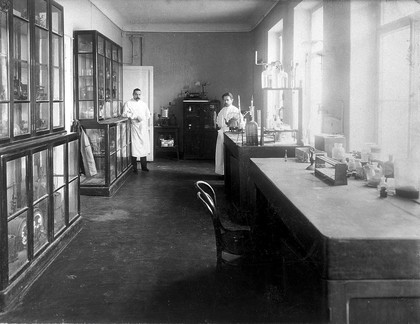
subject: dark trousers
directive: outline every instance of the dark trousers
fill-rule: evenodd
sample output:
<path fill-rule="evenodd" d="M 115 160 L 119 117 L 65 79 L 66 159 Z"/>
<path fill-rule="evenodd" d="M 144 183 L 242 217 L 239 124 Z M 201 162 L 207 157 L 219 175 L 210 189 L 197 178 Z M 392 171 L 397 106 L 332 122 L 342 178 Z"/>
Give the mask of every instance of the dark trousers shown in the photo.
<path fill-rule="evenodd" d="M 148 171 L 147 164 L 147 158 L 145 157 L 140 157 L 141 170 L 142 169 L 144 171 Z M 137 171 L 137 159 L 136 157 L 132 157 L 131 160 L 133 166 L 133 170 Z"/>

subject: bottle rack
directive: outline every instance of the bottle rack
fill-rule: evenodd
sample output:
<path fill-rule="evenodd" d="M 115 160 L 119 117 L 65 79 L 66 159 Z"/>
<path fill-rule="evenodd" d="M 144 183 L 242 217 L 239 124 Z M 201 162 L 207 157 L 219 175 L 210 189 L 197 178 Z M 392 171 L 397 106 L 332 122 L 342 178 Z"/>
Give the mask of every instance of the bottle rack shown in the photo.
<path fill-rule="evenodd" d="M 315 162 L 315 175 L 321 179 L 333 185 L 347 185 L 347 164 L 342 162 L 337 161 L 331 158 L 324 156 L 316 155 Z"/>

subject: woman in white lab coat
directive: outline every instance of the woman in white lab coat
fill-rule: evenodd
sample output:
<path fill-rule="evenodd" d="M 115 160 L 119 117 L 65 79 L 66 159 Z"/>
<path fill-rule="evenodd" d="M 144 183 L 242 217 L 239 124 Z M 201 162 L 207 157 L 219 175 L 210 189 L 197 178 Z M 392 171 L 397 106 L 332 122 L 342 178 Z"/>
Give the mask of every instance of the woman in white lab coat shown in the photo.
<path fill-rule="evenodd" d="M 224 132 L 229 130 L 228 122 L 233 118 L 237 119 L 239 125 L 243 125 L 243 120 L 242 115 L 237 107 L 233 106 L 233 94 L 229 92 L 222 95 L 224 106 L 220 111 L 217 116 L 216 122 L 218 129 L 218 135 L 216 144 L 215 161 L 215 172 L 220 175 L 224 175 Z"/>
<path fill-rule="evenodd" d="M 133 90 L 133 98 L 125 103 L 123 111 L 123 116 L 129 118 L 131 122 L 131 149 L 133 172 L 137 174 L 137 158 L 140 157 L 141 167 L 142 171 L 150 171 L 147 167 L 147 156 L 150 152 L 149 129 L 150 111 L 146 103 L 140 100 L 141 96 L 141 90 L 137 88 Z"/>

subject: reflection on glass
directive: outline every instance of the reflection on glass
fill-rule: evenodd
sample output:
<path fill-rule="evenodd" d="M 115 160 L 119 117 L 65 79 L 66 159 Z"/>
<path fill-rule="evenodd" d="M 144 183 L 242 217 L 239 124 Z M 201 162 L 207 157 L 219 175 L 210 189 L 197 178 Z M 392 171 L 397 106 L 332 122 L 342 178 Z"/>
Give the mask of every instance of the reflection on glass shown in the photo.
<path fill-rule="evenodd" d="M 27 157 L 25 156 L 20 158 L 13 160 L 7 162 L 6 176 L 7 204 L 7 212 L 8 216 L 12 215 L 17 212 L 26 207 L 27 207 L 27 201 L 26 178 L 26 165 Z"/>
<path fill-rule="evenodd" d="M 35 110 L 36 126 L 36 130 L 39 131 L 47 130 L 49 129 L 50 115 L 49 103 L 37 103 L 36 106 Z"/>
<path fill-rule="evenodd" d="M 122 122 L 120 125 L 121 129 L 121 144 L 123 147 L 127 145 L 126 141 L 127 139 L 126 133 L 127 131 L 127 127 L 126 123 Z"/>
<path fill-rule="evenodd" d="M 29 103 L 15 103 L 14 106 L 14 136 L 24 135 L 25 134 L 29 134 L 30 125 L 29 114 Z"/>
<path fill-rule="evenodd" d="M 0 103 L 0 119 L 1 117 L 0 124 L 0 138 L 3 138 L 8 137 L 9 133 L 9 104 L 7 103 Z"/>
<path fill-rule="evenodd" d="M 122 49 L 120 48 L 118 48 L 118 62 L 121 63 L 122 63 Z"/>
<path fill-rule="evenodd" d="M 100 56 L 98 56 L 97 66 L 98 68 L 98 80 L 97 78 L 98 84 L 98 96 L 99 100 L 104 100 L 105 98 L 105 61 L 104 57 Z"/>
<path fill-rule="evenodd" d="M 92 52 L 93 48 L 92 34 L 87 34 L 85 35 L 78 35 L 78 51 L 81 52 Z"/>
<path fill-rule="evenodd" d="M 71 181 L 72 180 L 78 176 L 78 162 L 77 164 L 79 154 L 78 143 L 77 139 L 68 143 L 68 157 L 69 177 L 69 181 Z"/>
<path fill-rule="evenodd" d="M 123 95 L 123 90 L 122 86 L 123 82 L 122 75 L 123 75 L 122 70 L 122 66 L 123 65 L 119 64 L 119 78 L 118 83 L 119 81 L 118 92 L 119 92 L 118 97 L 119 100 L 122 101 Z M 122 107 L 122 104 L 121 105 Z"/>
<path fill-rule="evenodd" d="M 14 18 L 13 24 L 14 28 L 13 41 L 13 48 L 15 48 L 13 59 L 14 68 L 13 79 L 13 91 L 15 100 L 27 100 L 29 91 L 28 87 L 29 73 L 29 31 L 28 27 L 29 25 L 27 22 L 17 18 Z"/>
<path fill-rule="evenodd" d="M 52 76 L 53 96 L 53 100 L 63 100 L 63 38 L 59 36 L 52 35 L 52 68 L 53 72 Z"/>
<path fill-rule="evenodd" d="M 47 242 L 48 217 L 48 197 L 39 202 L 38 204 L 34 205 L 33 223 L 33 227 L 34 253 L 37 253 Z"/>
<path fill-rule="evenodd" d="M 91 54 L 82 54 L 78 56 L 78 70 L 79 76 L 78 80 L 79 84 L 79 100 L 93 100 L 94 98 L 93 67 L 94 69 L 93 62 L 93 58 Z M 93 116 L 89 117 L 84 118 L 93 118 Z"/>
<path fill-rule="evenodd" d="M 60 35 L 63 35 L 63 14 L 62 10 L 53 5 L 51 7 L 52 31 Z"/>
<path fill-rule="evenodd" d="M 127 153 L 127 147 L 123 147 L 121 151 L 122 157 L 122 161 L 123 165 L 122 166 L 124 171 L 127 167 L 127 163 L 128 161 L 127 156 L 128 158 Z"/>
<path fill-rule="evenodd" d="M 106 59 L 105 70 L 105 99 L 108 101 L 112 100 L 111 99 L 111 61 L 108 59 Z"/>
<path fill-rule="evenodd" d="M 104 118 L 111 118 L 112 116 L 111 102 L 107 101 L 106 101 L 104 105 L 105 106 L 104 111 Z"/>
<path fill-rule="evenodd" d="M 8 66 L 9 49 L 8 46 L 8 20 L 6 12 L 0 11 L 0 101 L 9 100 L 9 87 Z M 0 132 L 0 136 L 2 135 Z"/>
<path fill-rule="evenodd" d="M 117 148 L 115 149 L 120 150 L 121 146 L 121 129 L 120 125 L 117 125 L 116 128 L 116 144 Z"/>
<path fill-rule="evenodd" d="M 58 234 L 61 229 L 65 227 L 65 201 L 64 188 L 61 188 L 61 189 L 53 193 L 54 205 L 54 237 Z"/>
<path fill-rule="evenodd" d="M 94 102 L 92 101 L 80 101 L 79 104 L 79 118 L 82 119 L 93 119 L 94 117 Z"/>
<path fill-rule="evenodd" d="M 27 0 L 14 0 L 13 3 L 13 14 L 16 16 L 26 19 L 28 18 L 28 5 Z"/>
<path fill-rule="evenodd" d="M 98 47 L 97 51 L 98 49 L 98 54 L 103 55 L 104 55 L 104 38 L 100 36 L 98 36 Z"/>
<path fill-rule="evenodd" d="M 60 144 L 62 145 L 55 146 L 53 149 L 53 178 L 54 186 L 53 188 L 54 190 L 64 185 L 65 176 L 64 167 L 64 144 Z"/>
<path fill-rule="evenodd" d="M 105 130 L 103 129 L 86 129 L 86 135 L 88 136 L 92 150 L 94 155 L 105 155 Z"/>
<path fill-rule="evenodd" d="M 110 152 L 111 154 L 115 152 L 116 150 L 116 126 L 113 126 L 109 128 L 109 142 Z"/>
<path fill-rule="evenodd" d="M 35 23 L 38 25 L 43 27 L 44 28 L 48 28 L 48 24 L 47 7 L 47 2 L 44 0 L 35 0 Z"/>
<path fill-rule="evenodd" d="M 117 158 L 116 153 L 113 153 L 110 157 L 110 182 L 113 182 L 116 178 L 116 156 Z"/>
<path fill-rule="evenodd" d="M 36 100 L 48 100 L 49 92 L 49 84 L 48 79 L 49 75 L 48 66 L 49 65 L 48 58 L 49 49 L 48 44 L 49 44 L 47 31 L 37 27 L 35 30 L 35 49 L 34 53 L 35 65 L 34 74 L 36 94 Z"/>
<path fill-rule="evenodd" d="M 112 45 L 112 60 L 117 61 L 118 61 L 118 47 L 116 45 Z"/>
<path fill-rule="evenodd" d="M 53 127 L 55 128 L 64 127 L 64 103 L 62 102 L 54 102 L 53 105 Z"/>
<path fill-rule="evenodd" d="M 27 232 L 27 212 L 24 212 L 17 217 L 13 219 L 8 222 L 8 254 L 9 274 L 9 278 L 13 277 L 26 263 L 28 259 L 27 248 L 28 239 Z"/>
<path fill-rule="evenodd" d="M 119 79 L 119 68 L 118 64 L 114 63 L 112 67 L 113 70 L 112 75 L 112 99 L 114 100 L 118 99 L 118 83 L 117 83 Z"/>
<path fill-rule="evenodd" d="M 119 176 L 122 172 L 123 165 L 122 158 L 122 154 L 120 149 L 118 152 L 117 150 L 117 172 Z"/>
<path fill-rule="evenodd" d="M 72 221 L 78 214 L 78 204 L 79 200 L 78 189 L 78 184 L 77 180 L 75 180 L 69 183 L 69 220 Z"/>
<path fill-rule="evenodd" d="M 105 44 L 105 55 L 107 58 L 111 58 L 111 50 L 112 44 L 108 41 L 106 41 Z"/>
<path fill-rule="evenodd" d="M 33 154 L 33 200 L 36 201 L 48 193 L 47 169 L 47 150 L 42 150 L 44 151 L 37 152 Z"/>

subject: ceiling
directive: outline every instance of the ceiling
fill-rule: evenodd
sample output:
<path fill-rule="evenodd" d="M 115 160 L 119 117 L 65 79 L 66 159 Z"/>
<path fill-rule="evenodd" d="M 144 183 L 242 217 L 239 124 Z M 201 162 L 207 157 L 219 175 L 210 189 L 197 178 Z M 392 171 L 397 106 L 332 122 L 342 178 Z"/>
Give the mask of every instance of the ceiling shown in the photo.
<path fill-rule="evenodd" d="M 117 1 L 113 0 L 89 0 L 122 30 L 128 32 L 245 32 L 253 30 L 279 1 L 288 1 L 286 0 L 121 0 Z"/>

